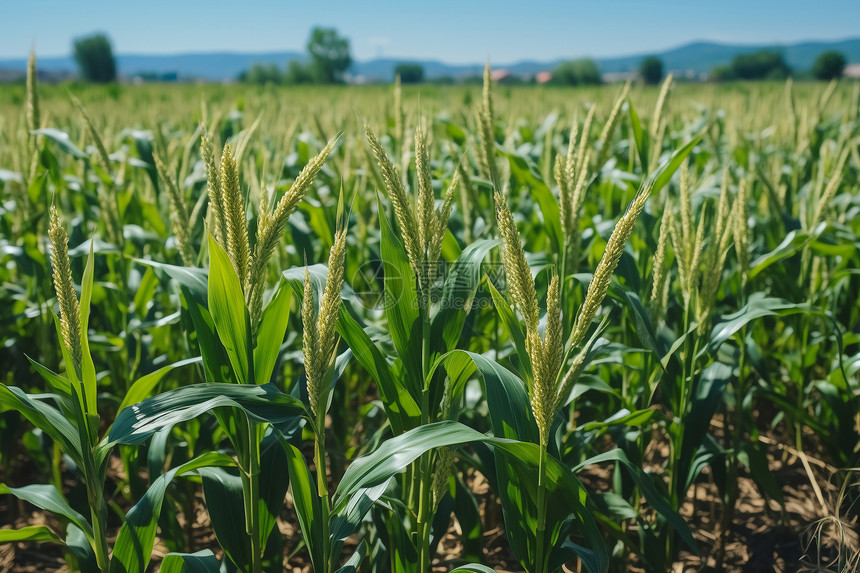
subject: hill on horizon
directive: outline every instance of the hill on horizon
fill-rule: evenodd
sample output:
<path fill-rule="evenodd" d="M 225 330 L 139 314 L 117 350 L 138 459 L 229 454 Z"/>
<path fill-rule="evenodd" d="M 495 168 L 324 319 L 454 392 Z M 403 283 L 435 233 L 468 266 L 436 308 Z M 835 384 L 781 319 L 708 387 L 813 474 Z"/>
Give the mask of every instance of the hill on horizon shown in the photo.
<path fill-rule="evenodd" d="M 836 50 L 843 53 L 849 63 L 860 63 L 860 37 L 831 41 L 809 41 L 783 45 L 761 44 L 732 44 L 704 41 L 694 42 L 660 52 L 644 53 L 618 57 L 594 58 L 603 73 L 618 73 L 635 71 L 645 56 L 656 55 L 662 59 L 666 70 L 698 74 L 710 71 L 716 66 L 728 63 L 735 55 L 766 49 L 779 49 L 792 69 L 802 72 L 810 69 L 816 57 L 825 50 Z M 284 66 L 290 60 L 306 60 L 306 54 L 293 51 L 278 51 L 262 53 L 245 53 L 223 52 L 170 54 L 117 54 L 118 71 L 122 76 L 131 77 L 145 73 L 163 74 L 176 73 L 180 78 L 218 81 L 235 79 L 240 73 L 256 63 Z M 414 62 L 422 65 L 429 80 L 444 77 L 462 78 L 481 73 L 484 64 L 450 64 L 440 61 L 390 57 L 353 62 L 351 73 L 369 80 L 391 80 L 396 64 L 403 62 Z M 504 68 L 517 75 L 532 75 L 541 71 L 550 70 L 568 57 L 545 61 L 523 61 L 511 63 L 492 63 L 496 69 Z M 76 72 L 76 64 L 72 56 L 39 58 L 39 68 L 45 72 Z M 0 70 L 21 71 L 26 70 L 26 58 L 0 59 Z"/>

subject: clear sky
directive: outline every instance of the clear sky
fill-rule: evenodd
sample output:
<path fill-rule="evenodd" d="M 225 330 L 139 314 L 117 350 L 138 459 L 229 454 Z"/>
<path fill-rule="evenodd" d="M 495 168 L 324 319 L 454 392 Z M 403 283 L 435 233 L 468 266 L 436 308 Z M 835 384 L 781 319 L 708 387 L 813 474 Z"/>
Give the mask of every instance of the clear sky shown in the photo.
<path fill-rule="evenodd" d="M 482 62 L 488 58 L 495 62 L 582 56 L 608 56 L 657 51 L 699 39 L 754 44 L 837 39 L 860 35 L 860 0 L 532 0 L 526 1 L 412 0 L 301 0 L 135 0 L 0 0 L 0 58 L 24 58 L 33 45 L 40 57 L 70 54 L 72 38 L 98 31 L 106 32 L 112 39 L 116 53 L 163 53 L 228 51 L 242 52 L 303 51 L 310 29 L 315 25 L 332 26 L 351 39 L 353 57 L 362 60 L 378 57 L 437 59 L 452 63 Z"/>

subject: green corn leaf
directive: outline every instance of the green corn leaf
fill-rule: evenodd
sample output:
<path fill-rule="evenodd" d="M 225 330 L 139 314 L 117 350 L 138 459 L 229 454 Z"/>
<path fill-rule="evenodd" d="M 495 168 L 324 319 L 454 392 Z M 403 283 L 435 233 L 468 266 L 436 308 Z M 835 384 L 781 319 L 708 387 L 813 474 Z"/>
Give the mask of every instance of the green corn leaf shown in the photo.
<path fill-rule="evenodd" d="M 345 562 L 343 566 L 336 570 L 336 573 L 356 573 L 359 567 L 366 557 L 367 553 L 367 546 L 366 542 L 363 538 L 356 548 L 352 556 Z"/>
<path fill-rule="evenodd" d="M 68 134 L 61 130 L 54 128 L 44 128 L 31 131 L 31 134 L 44 136 L 48 139 L 53 142 L 64 152 L 76 158 L 81 159 L 88 160 L 89 156 L 75 145 Z"/>
<path fill-rule="evenodd" d="M 369 373 L 376 383 L 393 430 L 398 434 L 418 424 L 421 414 L 417 401 L 410 393 L 405 385 L 398 382 L 388 362 L 370 337 L 343 304 L 340 309 L 337 330 L 352 351 L 357 362 Z"/>
<path fill-rule="evenodd" d="M 310 556 L 311 563 L 315 571 L 322 570 L 325 559 L 323 544 L 324 537 L 329 535 L 328 524 L 321 522 L 322 511 L 321 500 L 317 492 L 316 484 L 305 462 L 303 454 L 293 445 L 286 443 L 284 447 L 287 454 L 291 490 L 297 518 Z"/>
<path fill-rule="evenodd" d="M 66 534 L 65 545 L 75 557 L 82 573 L 101 573 L 91 541 L 83 531 L 73 523 L 69 523 L 66 528 Z"/>
<path fill-rule="evenodd" d="M 258 385 L 243 385 L 205 383 L 182 387 L 166 392 L 120 411 L 108 435 L 109 443 L 139 444 L 144 442 L 155 432 L 164 427 L 195 418 L 220 407 L 238 408 L 257 421 L 271 423 L 277 427 L 293 424 L 298 416 L 307 416 L 306 410 L 299 399 L 283 393 L 272 384 Z"/>
<path fill-rule="evenodd" d="M 334 507 L 338 510 L 360 489 L 380 484 L 403 470 L 423 453 L 438 447 L 449 447 L 477 441 L 493 446 L 505 459 L 510 469 L 518 478 L 517 485 L 525 489 L 522 494 L 532 500 L 536 499 L 537 475 L 540 458 L 540 448 L 536 444 L 501 438 L 490 437 L 457 422 L 443 421 L 422 426 L 383 442 L 376 451 L 356 460 L 348 467 L 334 496 Z M 554 547 L 566 518 L 574 514 L 591 548 L 579 548 L 589 572 L 604 571 L 609 561 L 600 533 L 592 517 L 585 509 L 587 499 L 585 490 L 572 473 L 559 462 L 550 456 L 547 460 L 545 472 L 550 499 L 547 518 L 549 543 L 545 547 Z M 525 505 L 521 508 L 515 519 L 524 520 Z M 512 515 L 506 514 L 506 528 L 510 530 Z"/>
<path fill-rule="evenodd" d="M 251 560 L 251 550 L 249 536 L 246 530 L 242 479 L 237 475 L 232 474 L 221 468 L 202 468 L 199 472 L 203 479 L 203 488 L 207 509 L 216 538 L 227 556 L 241 571 L 245 571 Z"/>
<path fill-rule="evenodd" d="M 147 306 L 153 299 L 157 290 L 158 284 L 158 278 L 155 273 L 153 267 L 147 267 L 140 281 L 140 284 L 134 296 L 133 301 L 135 312 L 142 317 L 146 315 Z"/>
<path fill-rule="evenodd" d="M 96 373 L 92 357 L 89 349 L 88 332 L 88 327 L 93 285 L 94 260 L 93 251 L 93 243 L 91 242 L 90 251 L 85 268 L 81 285 L 80 308 L 81 336 L 82 364 L 82 385 L 87 415 L 92 416 L 97 416 L 98 412 L 96 403 L 97 389 Z M 94 432 L 91 438 L 95 438 Z M 97 430 L 97 421 L 95 431 Z"/>
<path fill-rule="evenodd" d="M 199 357 L 182 360 L 163 367 L 151 373 L 144 375 L 133 383 L 124 397 L 117 411 L 129 406 L 137 403 L 149 397 L 154 389 L 162 380 L 166 375 L 176 369 L 186 365 L 199 363 L 203 360 Z"/>
<path fill-rule="evenodd" d="M 656 409 L 644 409 L 631 412 L 623 409 L 611 417 L 602 422 L 591 422 L 582 426 L 582 431 L 587 431 L 602 430 L 614 426 L 619 426 L 640 427 L 651 422 L 656 418 L 666 420 L 665 414 Z"/>
<path fill-rule="evenodd" d="M 778 246 L 771 251 L 760 256 L 751 263 L 749 276 L 750 280 L 772 265 L 780 261 L 790 257 L 805 247 L 811 241 L 812 237 L 807 233 L 800 231 L 794 230 L 789 232 Z"/>
<path fill-rule="evenodd" d="M 455 481 L 456 485 L 454 498 L 453 511 L 462 532 L 461 539 L 464 551 L 463 558 L 469 560 L 480 560 L 482 556 L 483 540 L 483 527 L 481 514 L 475 494 L 458 477 Z"/>
<path fill-rule="evenodd" d="M 380 217 L 381 237 L 381 255 L 384 268 L 384 298 L 385 314 L 391 339 L 406 370 L 406 375 L 402 381 L 414 399 L 419 402 L 424 385 L 421 363 L 422 349 L 422 329 L 415 273 L 400 242 L 385 217 Z M 380 205 L 380 213 L 384 212 Z"/>
<path fill-rule="evenodd" d="M 649 151 L 648 133 L 642 127 L 639 116 L 634 107 L 632 100 L 628 96 L 627 101 L 627 106 L 637 152 L 639 157 L 643 172 L 648 173 Z"/>
<path fill-rule="evenodd" d="M 372 487 L 361 489 L 353 495 L 343 508 L 332 516 L 330 530 L 330 534 L 332 541 L 332 558 L 336 560 L 340 555 L 343 545 L 347 538 L 360 530 L 364 518 L 376 502 L 383 496 L 389 485 L 391 480 L 389 480 Z"/>
<path fill-rule="evenodd" d="M 667 350 L 658 337 L 656 331 L 649 314 L 642 305 L 641 300 L 637 294 L 628 288 L 615 281 L 612 281 L 608 293 L 610 297 L 624 303 L 630 310 L 633 316 L 636 329 L 636 334 L 642 345 L 653 353 L 654 357 L 658 360 L 666 354 Z"/>
<path fill-rule="evenodd" d="M 180 285 L 185 305 L 183 309 L 190 315 L 194 328 L 191 335 L 199 348 L 203 361 L 205 377 L 208 382 L 234 382 L 235 378 L 229 358 L 217 335 L 214 321 L 208 307 L 208 275 L 204 270 L 160 263 L 142 259 L 135 259 L 135 261 L 161 271 Z"/>
<path fill-rule="evenodd" d="M 659 165 L 655 171 L 651 173 L 643 184 L 640 189 L 646 189 L 652 181 L 654 183 L 650 193 L 655 194 L 661 190 L 671 179 L 674 174 L 689 155 L 705 134 L 703 132 L 693 138 L 683 146 L 675 151 L 670 157 L 666 159 Z"/>
<path fill-rule="evenodd" d="M 621 449 L 614 449 L 586 460 L 575 467 L 573 471 L 578 471 L 587 466 L 612 461 L 620 463 L 637 485 L 653 508 L 668 521 L 690 548 L 696 551 L 698 546 L 688 526 L 680 515 L 674 511 L 666 500 L 660 493 L 647 474 L 629 460 L 626 454 Z"/>
<path fill-rule="evenodd" d="M 527 189 L 532 198 L 538 203 L 543 217 L 543 224 L 549 243 L 548 248 L 553 252 L 560 253 L 563 243 L 563 238 L 561 228 L 560 209 L 557 200 L 548 186 L 544 181 L 538 169 L 531 160 L 517 153 L 509 152 L 504 154 L 510 163 L 511 174 L 517 185 L 514 190 L 520 187 Z"/>
<path fill-rule="evenodd" d="M 51 529 L 45 526 L 26 526 L 19 529 L 0 529 L 0 543 L 5 543 L 23 541 L 65 543 Z"/>
<path fill-rule="evenodd" d="M 526 373 L 526 383 L 530 385 L 533 377 L 530 359 L 526 348 L 525 335 L 520 322 L 517 318 L 513 309 L 507 301 L 488 279 L 486 284 L 491 294 L 496 311 L 501 319 L 503 327 L 514 343 L 519 361 L 519 368 Z"/>
<path fill-rule="evenodd" d="M 479 354 L 461 350 L 455 350 L 439 358 L 436 364 L 444 364 L 447 370 L 449 364 L 458 364 L 463 358 L 471 362 L 483 378 L 486 389 L 486 396 L 491 425 L 496 436 L 533 442 L 538 442 L 537 426 L 532 416 L 530 403 L 522 381 L 513 373 L 497 363 Z M 452 385 L 452 391 L 456 397 L 462 392 L 463 388 Z M 461 374 L 457 379 L 465 381 Z"/>
<path fill-rule="evenodd" d="M 282 282 L 278 287 L 272 299 L 263 311 L 260 326 L 257 335 L 257 342 L 253 352 L 254 362 L 254 378 L 257 383 L 265 383 L 270 381 L 277 361 L 281 345 L 284 339 L 289 320 L 291 297 L 291 290 Z"/>
<path fill-rule="evenodd" d="M 259 530 L 261 546 L 265 547 L 266 543 L 276 526 L 277 520 L 283 508 L 287 491 L 290 485 L 288 459 L 280 441 L 281 438 L 276 431 L 272 430 L 265 436 L 260 445 L 260 477 L 259 481 L 260 489 L 258 502 L 260 519 Z"/>
<path fill-rule="evenodd" d="M 48 368 L 42 365 L 31 358 L 25 355 L 30 363 L 34 367 L 50 386 L 54 391 L 64 396 L 71 396 L 71 384 L 68 379 L 52 371 Z"/>
<path fill-rule="evenodd" d="M 244 296 L 239 279 L 227 254 L 213 237 L 209 234 L 210 267 L 208 285 L 208 305 L 219 337 L 229 357 L 233 369 L 241 383 L 252 383 L 249 360 L 250 354 L 250 328 L 248 311 L 244 301 Z"/>
<path fill-rule="evenodd" d="M 450 573 L 496 573 L 493 569 L 484 565 L 473 563 L 459 566 L 451 571 Z"/>
<path fill-rule="evenodd" d="M 182 553 L 169 553 L 163 560 L 160 567 L 160 573 L 219 573 L 221 565 L 214 553 L 207 549 L 190 554 Z"/>
<path fill-rule="evenodd" d="M 8 407 L 18 411 L 35 426 L 47 434 L 60 445 L 62 451 L 68 455 L 80 466 L 84 465 L 78 431 L 67 418 L 56 408 L 47 403 L 47 399 L 55 398 L 55 396 L 47 394 L 39 395 L 29 395 L 19 388 L 0 384 L 0 405 Z"/>
<path fill-rule="evenodd" d="M 482 239 L 475 242 L 463 250 L 446 277 L 438 310 L 432 321 L 432 337 L 438 347 L 440 342 L 444 342 L 442 352 L 452 350 L 457 347 L 467 316 L 481 279 L 481 267 L 484 259 L 491 250 L 501 243 L 497 240 Z"/>
<path fill-rule="evenodd" d="M 816 311 L 807 305 L 792 303 L 786 300 L 767 296 L 762 292 L 756 292 L 750 296 L 746 305 L 735 313 L 723 317 L 722 321 L 715 325 L 711 333 L 708 352 L 712 354 L 726 341 L 748 324 L 756 319 L 768 316 L 787 316 L 807 312 L 814 312 Z"/>
<path fill-rule="evenodd" d="M 684 482 L 688 486 L 684 489 L 685 493 L 697 476 L 697 468 L 687 460 L 693 460 L 696 453 L 702 446 L 710 427 L 711 419 L 724 401 L 723 396 L 725 389 L 734 376 L 732 366 L 721 362 L 713 362 L 693 378 L 692 401 L 688 412 L 684 417 L 684 433 L 679 460 L 679 467 L 675 470 L 685 478 Z"/>
<path fill-rule="evenodd" d="M 152 552 L 159 519 L 165 493 L 169 484 L 175 477 L 207 467 L 230 467 L 235 465 L 235 461 L 229 456 L 216 452 L 208 452 L 163 474 L 153 481 L 142 498 L 129 510 L 114 545 L 110 573 L 143 573 L 147 571 Z"/>
<path fill-rule="evenodd" d="M 58 490 L 53 485 L 45 484 L 34 484 L 16 488 L 11 488 L 4 484 L 0 484 L 0 494 L 10 494 L 21 500 L 32 504 L 40 509 L 51 512 L 60 518 L 67 520 L 83 531 L 92 545 L 93 539 L 93 529 L 85 517 L 73 509 L 66 501 Z"/>

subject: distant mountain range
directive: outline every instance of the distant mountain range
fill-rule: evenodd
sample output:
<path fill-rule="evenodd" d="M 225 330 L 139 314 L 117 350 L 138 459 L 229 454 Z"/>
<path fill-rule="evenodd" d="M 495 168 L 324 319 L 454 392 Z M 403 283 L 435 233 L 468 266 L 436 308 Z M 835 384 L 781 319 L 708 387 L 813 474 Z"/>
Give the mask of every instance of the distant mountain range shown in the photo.
<path fill-rule="evenodd" d="M 735 55 L 764 49 L 780 49 L 790 66 L 797 71 L 809 71 L 817 55 L 826 50 L 838 50 L 845 55 L 849 63 L 860 63 L 860 37 L 836 41 L 814 41 L 783 45 L 745 45 L 710 42 L 695 42 L 661 52 L 608 58 L 595 58 L 603 73 L 620 73 L 634 71 L 646 55 L 656 55 L 662 59 L 666 70 L 697 74 L 710 71 L 716 66 L 728 63 Z M 233 79 L 255 63 L 284 65 L 290 60 L 306 60 L 306 54 L 296 52 L 237 53 L 224 52 L 220 53 L 190 53 L 170 55 L 120 54 L 117 59 L 120 74 L 129 78 L 143 73 L 166 74 L 178 74 L 179 78 L 215 81 Z M 362 76 L 369 80 L 391 80 L 396 64 L 406 61 L 422 64 L 427 78 L 433 79 L 443 77 L 461 78 L 479 74 L 483 67 L 482 63 L 464 65 L 450 64 L 436 60 L 379 58 L 354 62 L 351 72 L 354 76 Z M 494 69 L 506 69 L 516 75 L 532 75 L 541 71 L 552 70 L 563 58 L 550 61 L 523 61 L 506 64 L 493 61 Z M 73 57 L 48 57 L 39 59 L 39 69 L 51 72 L 75 72 L 76 66 Z M 21 71 L 26 70 L 26 59 L 0 59 L 0 70 Z"/>

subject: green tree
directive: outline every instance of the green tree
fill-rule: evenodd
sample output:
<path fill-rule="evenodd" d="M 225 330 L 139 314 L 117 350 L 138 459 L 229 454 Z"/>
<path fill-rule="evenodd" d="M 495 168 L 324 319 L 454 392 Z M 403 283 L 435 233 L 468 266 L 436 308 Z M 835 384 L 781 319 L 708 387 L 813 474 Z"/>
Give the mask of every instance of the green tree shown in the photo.
<path fill-rule="evenodd" d="M 317 27 L 312 30 L 307 46 L 311 59 L 311 71 L 318 83 L 339 83 L 343 81 L 343 73 L 349 68 L 351 61 L 349 40 L 339 35 L 335 28 L 321 28 Z"/>
<path fill-rule="evenodd" d="M 117 68 L 110 41 L 104 34 L 96 34 L 76 39 L 73 44 L 73 54 L 78 65 L 81 77 L 86 81 L 97 83 L 107 83 L 115 81 L 117 77 Z"/>
<path fill-rule="evenodd" d="M 723 74 L 723 79 L 759 80 L 764 79 L 782 79 L 788 76 L 791 70 L 780 51 L 763 50 L 754 53 L 740 54 L 734 57 L 730 65 L 728 72 Z"/>
<path fill-rule="evenodd" d="M 287 68 L 284 77 L 284 83 L 288 85 L 293 85 L 312 84 L 314 80 L 313 74 L 307 65 L 304 64 L 297 60 L 290 60 L 287 65 Z"/>
<path fill-rule="evenodd" d="M 283 82 L 283 75 L 278 67 L 274 64 L 267 64 L 255 63 L 247 70 L 240 75 L 239 79 L 245 83 L 261 85 L 271 84 L 278 85 Z"/>
<path fill-rule="evenodd" d="M 664 72 L 662 60 L 656 56 L 648 56 L 642 60 L 640 67 L 640 74 L 646 84 L 652 85 L 659 84 L 663 77 Z"/>
<path fill-rule="evenodd" d="M 841 77 L 847 62 L 845 56 L 840 52 L 834 50 L 830 50 L 821 53 L 817 58 L 813 66 L 813 75 L 818 79 L 827 81 Z"/>
<path fill-rule="evenodd" d="M 602 80 L 599 68 L 597 64 L 593 59 L 585 59 L 572 60 L 563 62 L 557 66 L 553 72 L 552 84 L 560 85 L 595 85 L 600 84 Z"/>
<path fill-rule="evenodd" d="M 406 84 L 412 84 L 424 82 L 424 68 L 420 64 L 414 63 L 401 63 L 396 66 L 394 71 L 395 75 L 400 75 L 401 83 Z"/>

